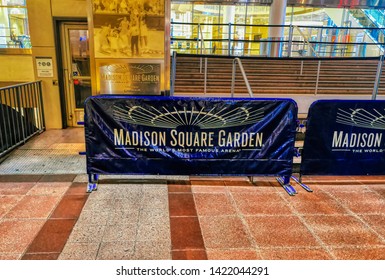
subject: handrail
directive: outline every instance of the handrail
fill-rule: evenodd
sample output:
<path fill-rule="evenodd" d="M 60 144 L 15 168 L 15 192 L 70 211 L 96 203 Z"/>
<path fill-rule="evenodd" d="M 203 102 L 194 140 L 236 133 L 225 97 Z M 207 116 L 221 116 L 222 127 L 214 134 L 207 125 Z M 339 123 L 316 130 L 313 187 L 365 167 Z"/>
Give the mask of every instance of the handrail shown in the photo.
<path fill-rule="evenodd" d="M 235 80 L 236 64 L 238 63 L 240 69 L 249 94 L 252 99 L 254 97 L 253 94 L 253 93 L 251 88 L 246 74 L 241 61 L 239 57 L 233 59 L 232 79 L 231 88 L 231 97 L 234 97 Z"/>
<path fill-rule="evenodd" d="M 319 56 L 315 50 L 312 45 L 309 41 L 307 37 L 298 26 L 292 26 L 297 29 L 297 30 L 301 35 L 304 39 L 304 41 L 312 51 L 317 58 L 319 58 Z M 320 75 L 321 64 L 321 60 L 318 60 L 317 71 L 316 82 L 314 95 L 317 95 L 319 83 Z M 301 63 L 301 74 L 302 76 L 303 66 L 303 60 Z"/>
<path fill-rule="evenodd" d="M 174 51 L 172 57 L 171 75 L 171 79 L 170 84 L 171 82 L 170 91 L 170 96 L 173 96 L 174 94 L 175 87 L 176 71 L 176 66 L 177 52 Z"/>
<path fill-rule="evenodd" d="M 378 61 L 379 56 L 362 57 L 356 58 L 358 57 L 318 57 L 320 58 L 312 57 L 276 57 L 256 56 L 245 56 L 240 58 L 242 58 L 242 60 L 267 60 L 265 59 L 272 60 L 304 60 L 309 61 L 314 60 L 319 61 L 317 60 L 325 61 L 346 60 L 374 60 Z M 216 58 L 220 57 L 221 58 L 229 58 L 233 59 L 234 57 L 235 56 L 220 55 L 214 54 L 204 55 L 185 53 L 178 53 L 179 58 L 180 57 L 199 57 Z"/>
<path fill-rule="evenodd" d="M 206 54 L 206 50 L 204 42 L 203 32 L 200 24 L 198 24 L 198 40 L 200 41 L 200 54 L 202 54 L 202 50 L 204 49 L 204 54 Z M 200 73 L 202 73 L 202 58 L 200 58 Z M 205 64 L 207 67 L 207 57 L 205 60 Z M 206 69 L 205 71 L 205 79 L 206 77 Z M 200 36 L 201 38 L 200 40 L 199 38 Z"/>
<path fill-rule="evenodd" d="M 297 25 L 298 27 L 303 28 L 314 28 L 316 27 L 324 29 L 340 29 L 344 30 L 345 29 L 353 30 L 357 30 L 370 29 L 368 30 L 375 29 L 380 29 L 384 30 L 385 28 L 377 27 L 353 27 L 333 26 L 321 26 L 301 25 Z M 241 27 L 271 27 L 286 27 L 288 28 L 292 25 L 278 25 L 258 24 L 247 24 L 231 23 L 232 26 Z M 172 24 L 189 25 L 194 25 L 215 26 L 227 26 L 230 24 L 226 23 L 194 23 L 178 22 L 174 21 L 170 23 Z"/>
<path fill-rule="evenodd" d="M 21 86 L 29 85 L 33 83 L 41 83 L 42 81 L 43 80 L 38 80 L 34 82 L 19 82 L 21 83 L 16 82 L 13 84 L 8 86 L 0 87 L 0 90 L 5 90 L 10 89 Z"/>
<path fill-rule="evenodd" d="M 227 55 L 231 55 L 231 45 L 235 43 L 240 44 L 240 51 L 239 56 L 264 56 L 265 54 L 261 51 L 262 47 L 271 42 L 283 44 L 282 53 L 282 57 L 302 55 L 299 46 L 302 43 L 308 45 L 308 53 L 314 56 L 325 57 L 330 56 L 334 57 L 339 56 L 354 56 L 358 57 L 373 56 L 378 56 L 377 49 L 382 50 L 385 48 L 385 43 L 381 41 L 375 41 L 359 37 L 362 31 L 377 30 L 382 33 L 385 32 L 385 28 L 371 27 L 336 27 L 326 26 L 290 25 L 257 25 L 228 23 L 224 24 L 200 23 L 186 23 L 172 22 L 171 25 L 182 25 L 195 27 L 199 25 L 198 35 L 193 36 L 196 31 L 191 34 L 187 33 L 180 36 L 172 37 L 172 41 L 181 42 L 195 42 L 195 54 L 209 53 L 210 50 L 213 50 L 215 45 L 216 54 Z M 244 38 L 236 39 L 232 38 L 232 29 L 239 26 L 258 27 L 262 28 L 273 27 L 283 27 L 290 35 L 278 41 L 267 38 L 261 33 L 263 37 L 254 38 L 250 32 L 246 32 Z M 214 38 L 206 36 L 203 26 L 221 26 L 229 28 L 223 28 L 219 37 Z M 337 32 L 342 30 L 357 31 L 347 37 L 338 35 L 346 32 Z M 312 37 L 305 32 L 304 28 L 311 30 L 313 35 L 318 34 L 317 36 Z M 176 50 L 182 48 L 172 44 L 171 49 Z M 182 52 L 189 52 L 189 46 Z M 334 31 L 336 32 L 325 32 L 325 30 Z M 328 35 L 320 37 L 319 34 Z M 357 39 L 353 38 L 357 35 Z"/>
<path fill-rule="evenodd" d="M 382 73 L 384 60 L 384 52 L 380 57 L 378 64 L 375 81 L 372 94 L 372 100 L 375 100 L 377 96 L 378 92 L 379 84 L 380 86 L 380 81 Z"/>
<path fill-rule="evenodd" d="M 200 24 L 198 24 L 198 39 L 199 37 L 199 33 L 200 35 L 200 54 L 202 54 L 202 50 L 204 49 L 204 54 L 206 54 L 206 50 L 204 42 L 205 42 L 202 29 Z"/>
<path fill-rule="evenodd" d="M 315 55 L 315 56 L 319 58 L 319 56 L 315 50 L 312 46 L 312 45 L 305 34 L 300 29 L 298 26 L 294 26 L 304 39 L 304 41 L 309 47 Z"/>
<path fill-rule="evenodd" d="M 243 57 L 204 55 L 178 54 L 182 57 L 202 57 L 206 60 L 218 58 L 220 57 L 220 61 L 224 60 L 232 65 L 226 64 L 231 67 L 229 75 L 225 81 L 226 74 L 223 78 L 217 76 L 213 77 L 207 76 L 207 64 L 205 64 L 205 76 L 201 78 L 202 83 L 196 86 L 202 87 L 202 90 L 199 89 L 199 94 L 205 94 L 211 90 L 215 85 L 210 86 L 211 79 L 215 79 L 216 82 L 230 83 L 230 75 L 232 75 L 231 80 L 231 86 L 229 85 L 223 93 L 229 93 L 233 98 L 236 91 L 236 63 L 240 63 L 240 68 L 250 97 L 253 97 L 253 91 L 251 87 L 260 89 L 264 91 L 266 89 L 270 92 L 274 91 L 274 86 L 269 84 L 265 87 L 263 79 L 263 84 L 259 84 L 257 81 L 265 76 L 265 72 L 253 73 L 253 79 L 248 80 L 243 64 L 249 61 L 251 66 L 253 60 L 269 65 L 271 61 L 279 61 L 283 64 L 287 61 L 294 61 L 295 63 L 291 64 L 289 76 L 278 86 L 280 90 L 284 88 L 288 90 L 298 90 L 314 96 L 328 94 L 333 91 L 337 94 L 341 92 L 348 94 L 355 93 L 363 94 L 369 98 L 376 99 L 377 93 L 383 94 L 384 88 L 382 84 L 383 72 L 385 60 L 385 53 L 382 57 L 360 58 L 319 58 L 313 57 L 295 58 L 280 57 L 282 58 L 250 57 Z M 351 61 L 357 61 L 368 66 L 360 79 L 365 81 L 362 83 L 356 79 L 360 74 L 356 72 L 361 70 L 357 68 L 348 69 L 340 67 L 336 68 L 333 66 L 340 65 L 340 61 L 346 61 L 347 64 Z M 343 84 L 339 84 L 339 79 L 334 79 L 335 76 L 341 76 L 341 80 Z M 281 75 L 277 72 L 269 74 L 268 76 Z M 291 77 L 295 77 L 295 83 L 291 84 L 293 80 Z M 332 84 L 328 83 L 330 77 Z M 325 74 L 320 74 L 322 69 Z M 239 83 L 241 87 L 244 84 Z M 304 78 L 299 75 L 303 74 Z"/>
<path fill-rule="evenodd" d="M 308 43 L 314 44 L 335 45 L 352 45 L 350 46 L 359 45 L 372 45 L 376 46 L 381 45 L 385 45 L 385 43 L 381 43 L 359 42 L 332 42 L 318 41 L 312 40 Z M 289 42 L 296 43 L 303 43 L 303 41 L 301 40 L 272 40 L 268 39 L 254 40 L 241 39 L 233 40 L 235 39 L 230 39 L 230 41 L 243 42 L 247 43 L 248 42 L 258 43 L 263 42 L 272 42 L 291 43 Z M 188 41 L 193 42 L 197 41 L 197 39 L 185 38 L 171 37 L 173 41 Z M 221 39 L 205 39 L 206 42 L 228 42 L 229 38 L 223 38 Z"/>

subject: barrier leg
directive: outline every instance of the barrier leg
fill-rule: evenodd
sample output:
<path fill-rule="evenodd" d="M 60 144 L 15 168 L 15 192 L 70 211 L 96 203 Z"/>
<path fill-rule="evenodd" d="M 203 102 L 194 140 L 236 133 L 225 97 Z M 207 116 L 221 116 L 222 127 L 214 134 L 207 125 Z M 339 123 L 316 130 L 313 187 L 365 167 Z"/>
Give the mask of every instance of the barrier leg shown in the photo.
<path fill-rule="evenodd" d="M 291 178 L 303 188 L 307 191 L 309 192 L 313 192 L 307 185 L 302 183 L 301 180 L 294 176 L 291 176 Z"/>
<path fill-rule="evenodd" d="M 294 196 L 297 192 L 294 187 L 290 185 L 290 176 L 285 176 L 283 177 L 278 177 L 276 178 L 277 180 L 280 184 L 290 196 Z"/>
<path fill-rule="evenodd" d="M 253 176 L 247 176 L 250 182 L 253 184 Z"/>
<path fill-rule="evenodd" d="M 92 174 L 88 174 L 88 180 L 87 189 L 87 193 L 91 193 L 92 191 L 97 190 L 97 186 L 98 174 L 94 174 L 90 173 Z"/>
<path fill-rule="evenodd" d="M 93 191 L 95 191 L 99 188 L 98 187 L 99 174 L 93 174 L 93 180 L 95 184 Z"/>

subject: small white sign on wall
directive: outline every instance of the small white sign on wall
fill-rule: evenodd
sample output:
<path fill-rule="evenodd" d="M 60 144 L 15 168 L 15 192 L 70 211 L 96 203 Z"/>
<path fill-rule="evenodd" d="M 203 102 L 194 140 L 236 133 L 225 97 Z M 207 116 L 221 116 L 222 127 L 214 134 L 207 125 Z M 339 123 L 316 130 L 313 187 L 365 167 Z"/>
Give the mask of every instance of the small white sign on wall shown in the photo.
<path fill-rule="evenodd" d="M 53 77 L 53 62 L 51 57 L 36 57 L 37 73 L 38 77 Z"/>

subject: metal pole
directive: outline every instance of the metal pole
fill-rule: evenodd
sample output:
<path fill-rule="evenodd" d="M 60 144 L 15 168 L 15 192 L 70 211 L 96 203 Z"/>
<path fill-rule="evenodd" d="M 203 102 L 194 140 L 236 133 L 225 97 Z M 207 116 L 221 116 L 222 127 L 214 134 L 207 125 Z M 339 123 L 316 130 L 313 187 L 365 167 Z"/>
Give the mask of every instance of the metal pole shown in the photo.
<path fill-rule="evenodd" d="M 20 117 L 20 109 L 19 111 L 17 100 L 18 102 L 16 88 L 12 88 L 12 92 L 14 103 L 14 109 L 16 113 L 15 116 L 15 121 L 16 123 L 14 129 L 18 137 L 16 138 L 17 140 L 15 141 L 19 142 L 21 141 L 21 137 L 20 133 L 17 133 L 17 131 L 19 128 L 19 118 L 17 117 Z"/>
<path fill-rule="evenodd" d="M 26 136 L 25 131 L 25 119 L 23 122 L 22 110 L 23 112 L 23 105 L 20 98 L 22 93 L 21 92 L 21 87 L 17 87 L 17 94 L 18 112 L 20 117 L 20 121 L 22 132 L 23 137 L 22 140 L 25 143 Z"/>
<path fill-rule="evenodd" d="M 2 118 L 4 126 L 5 134 L 4 132 L 6 147 L 6 151 L 11 145 L 9 144 L 8 137 L 7 122 L 6 122 L 8 114 L 8 110 L 9 111 L 7 106 L 6 101 L 3 102 L 3 94 L 5 99 L 5 90 L 2 92 L 0 92 L 0 104 L 3 104 L 0 106 L 1 110 Z"/>
<path fill-rule="evenodd" d="M 27 129 L 27 137 L 29 137 L 33 133 L 32 131 L 33 129 L 31 125 L 31 114 L 30 116 L 31 110 L 30 111 L 31 107 L 30 93 L 30 89 L 29 85 L 24 85 L 25 92 L 26 98 L 27 103 L 25 109 L 25 115 L 27 122 L 26 131 Z"/>
<path fill-rule="evenodd" d="M 230 57 L 231 53 L 231 23 L 229 23 L 228 32 L 228 54 Z"/>
<path fill-rule="evenodd" d="M 289 32 L 289 36 L 288 51 L 288 55 L 286 56 L 291 57 L 292 47 L 293 33 L 293 29 L 294 27 L 290 24 Z"/>
<path fill-rule="evenodd" d="M 242 75 L 246 86 L 250 97 L 253 98 L 253 93 L 250 85 L 246 74 L 241 61 L 238 57 L 233 60 L 233 68 L 232 79 L 231 92 L 231 96 L 232 98 L 234 94 L 235 82 L 236 63 L 238 63 Z"/>
<path fill-rule="evenodd" d="M 22 125 L 23 133 L 23 139 L 24 143 L 28 135 L 27 134 L 27 121 L 25 115 L 26 115 L 26 111 L 25 109 L 26 105 L 26 101 L 24 97 L 25 97 L 24 88 L 23 86 L 19 86 L 18 89 L 18 94 L 20 98 L 20 106 L 21 110 L 20 113 L 22 117 L 23 127 Z"/>
<path fill-rule="evenodd" d="M 204 79 L 204 95 L 206 95 L 207 87 L 207 57 L 205 57 L 205 64 Z"/>
<path fill-rule="evenodd" d="M 301 60 L 301 66 L 300 71 L 300 75 L 303 75 L 303 68 L 304 64 L 303 66 L 303 60 Z"/>
<path fill-rule="evenodd" d="M 318 63 L 317 75 L 316 84 L 315 91 L 315 95 L 317 95 L 319 81 L 320 71 L 321 64 L 321 60 L 319 60 Z"/>
<path fill-rule="evenodd" d="M 40 130 L 37 119 L 36 120 L 37 106 L 36 96 L 37 94 L 36 87 L 36 83 L 32 83 L 34 84 L 31 84 L 31 96 L 33 116 L 33 123 L 37 130 Z"/>
<path fill-rule="evenodd" d="M 8 90 L 7 88 L 4 92 L 4 103 L 6 110 L 6 119 L 8 126 L 8 128 L 6 125 L 6 131 L 8 130 L 9 143 L 9 147 L 13 146 L 12 139 L 11 130 L 12 132 L 12 127 L 10 123 L 11 119 L 12 108 L 9 105 L 8 99 L 7 96 L 7 90 Z"/>
<path fill-rule="evenodd" d="M 243 34 L 243 39 L 247 39 L 246 38 L 247 25 L 245 24 L 243 33 L 244 35 Z M 245 19 L 249 18 L 248 17 L 248 5 L 246 5 L 245 10 Z M 245 41 L 243 44 L 242 51 L 242 55 L 245 56 Z"/>
<path fill-rule="evenodd" d="M 198 37 L 200 41 L 200 54 L 204 53 L 203 52 L 203 34 L 202 32 L 200 23 L 198 23 Z"/>
<path fill-rule="evenodd" d="M 291 57 L 292 46 L 293 32 L 294 27 L 293 26 L 294 7 L 294 5 L 292 5 L 291 13 L 290 18 L 290 22 L 289 35 L 288 52 L 288 57 Z"/>
<path fill-rule="evenodd" d="M 14 108 L 15 108 L 13 100 L 12 102 L 11 89 L 8 89 L 4 92 L 7 92 L 9 101 L 8 100 L 10 110 L 10 114 L 9 119 L 10 117 L 10 124 L 12 121 L 12 126 L 10 131 L 11 133 L 13 129 L 13 140 L 11 136 L 11 139 L 12 145 L 15 145 L 17 142 L 16 128 L 15 121 L 15 117 L 16 117 L 14 113 L 15 112 Z"/>
<path fill-rule="evenodd" d="M 3 133 L 3 131 L 1 121 L 0 122 L 0 154 L 1 156 L 2 152 L 6 150 L 6 148 L 3 149 L 4 145 L 3 140 L 3 135 L 6 135 L 6 133 Z M 1 102 L 1 98 L 3 90 L 0 89 L 0 115 L 3 115 L 3 107 Z"/>
<path fill-rule="evenodd" d="M 197 38 L 196 45 L 196 54 L 200 53 L 199 52 L 199 25 L 198 23 L 197 30 L 197 36 L 196 40 Z"/>
<path fill-rule="evenodd" d="M 376 100 L 377 94 L 378 94 L 378 90 L 380 83 L 380 79 L 381 77 L 384 60 L 384 55 L 385 54 L 381 55 L 378 63 L 376 75 L 374 86 L 372 94 L 372 100 Z"/>
<path fill-rule="evenodd" d="M 177 53 L 175 50 L 173 53 L 171 75 L 171 82 L 170 95 L 172 96 L 174 95 L 175 87 L 176 71 L 176 61 Z"/>
<path fill-rule="evenodd" d="M 233 60 L 232 75 L 231 90 L 231 96 L 233 99 L 234 95 L 235 81 L 236 65 L 236 60 Z"/>
<path fill-rule="evenodd" d="M 42 100 L 39 94 L 40 94 L 41 81 L 37 81 L 39 82 L 36 82 L 37 87 L 38 87 L 37 91 L 37 95 L 38 105 L 37 103 L 39 114 L 40 130 L 43 131 L 45 129 L 43 121 L 44 121 L 44 117 L 42 111 L 41 113 L 40 107 Z"/>
<path fill-rule="evenodd" d="M 39 89 L 40 103 L 41 103 L 40 105 L 42 114 L 43 126 L 43 130 L 45 130 L 45 123 L 44 110 L 44 106 L 42 92 L 42 81 L 39 81 Z"/>

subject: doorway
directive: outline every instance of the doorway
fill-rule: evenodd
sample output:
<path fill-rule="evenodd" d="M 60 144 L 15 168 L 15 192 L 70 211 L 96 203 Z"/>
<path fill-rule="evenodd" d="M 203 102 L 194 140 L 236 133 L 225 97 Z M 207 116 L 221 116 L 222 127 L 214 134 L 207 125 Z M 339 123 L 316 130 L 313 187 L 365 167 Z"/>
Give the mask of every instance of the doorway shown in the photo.
<path fill-rule="evenodd" d="M 63 127 L 74 127 L 81 126 L 79 123 L 84 121 L 84 102 L 86 98 L 92 95 L 91 86 L 90 58 L 88 26 L 86 22 L 59 22 L 60 47 L 61 51 L 60 57 L 61 61 L 61 77 L 63 77 L 61 86 L 62 94 L 62 110 L 65 110 L 65 114 L 63 114 Z"/>

